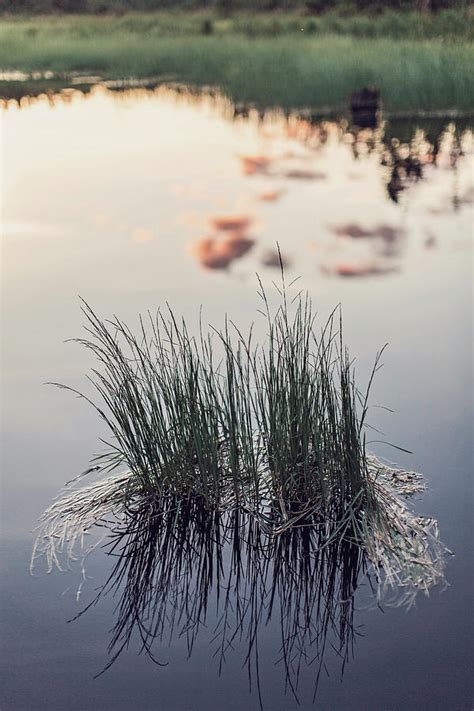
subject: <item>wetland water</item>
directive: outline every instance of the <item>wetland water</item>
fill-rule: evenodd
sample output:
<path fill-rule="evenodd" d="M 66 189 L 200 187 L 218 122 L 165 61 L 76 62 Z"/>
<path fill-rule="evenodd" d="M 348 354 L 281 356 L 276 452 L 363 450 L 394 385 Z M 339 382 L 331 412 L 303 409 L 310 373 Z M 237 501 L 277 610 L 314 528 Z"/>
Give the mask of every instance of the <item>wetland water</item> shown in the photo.
<path fill-rule="evenodd" d="M 186 636 L 156 644 L 152 651 L 167 667 L 153 665 L 134 640 L 105 675 L 92 679 L 105 666 L 116 601 L 108 596 L 73 624 L 65 624 L 91 600 L 112 564 L 99 550 L 88 559 L 80 599 L 76 600 L 80 572 L 28 575 L 34 522 L 66 481 L 85 468 L 103 433 L 93 412 L 70 395 L 42 385 L 51 379 L 81 388 L 90 360 L 83 350 L 62 341 L 81 334 L 80 294 L 104 317 L 115 313 L 135 325 L 137 314 L 167 302 L 195 322 L 201 303 L 206 321 L 221 324 L 224 312 L 244 326 L 256 319 L 256 331 L 265 332 L 256 312 L 256 271 L 270 288 L 275 277 L 275 243 L 279 243 L 289 277 L 300 276 L 324 318 L 339 301 L 343 304 L 346 338 L 363 383 L 381 346 L 389 342 L 371 401 L 394 409 L 395 415 L 374 408 L 370 423 L 385 432 L 388 440 L 415 452 L 411 456 L 374 443 L 372 450 L 425 475 L 429 490 L 410 505 L 438 520 L 443 541 L 456 554 L 447 562 L 448 589 L 420 598 L 412 610 L 373 607 L 366 582 L 355 597 L 353 654 L 341 678 L 341 660 L 333 652 L 326 654 L 315 709 L 470 709 L 472 502 L 472 456 L 469 440 L 472 410 L 472 228 L 473 170 L 472 137 L 467 122 L 388 120 L 375 130 L 350 128 L 350 117 L 285 116 L 275 111 L 261 115 L 212 96 L 197 96 L 167 88 L 113 92 L 98 87 L 86 96 L 74 91 L 10 104 L 2 112 L 2 187 L 3 417 L 2 453 L 3 497 L 2 668 L 4 709 L 150 710 L 259 709 L 255 683 L 249 696 L 245 639 L 228 652 L 220 677 L 213 636 L 217 620 L 211 590 L 208 625 L 197 638 L 190 658 Z M 264 708 L 285 710 L 297 705 L 286 691 L 278 618 L 259 628 L 259 671 Z M 299 682 L 300 708 L 311 708 L 316 667 L 302 665 Z"/>

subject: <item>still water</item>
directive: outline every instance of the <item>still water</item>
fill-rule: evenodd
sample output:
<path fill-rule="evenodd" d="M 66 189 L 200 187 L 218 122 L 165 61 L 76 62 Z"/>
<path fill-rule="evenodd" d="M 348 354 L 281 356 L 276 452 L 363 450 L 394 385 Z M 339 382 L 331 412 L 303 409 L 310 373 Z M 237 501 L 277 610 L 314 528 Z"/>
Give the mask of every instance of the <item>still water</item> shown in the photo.
<path fill-rule="evenodd" d="M 411 456 L 374 443 L 373 451 L 425 474 L 429 490 L 412 505 L 439 521 L 442 539 L 454 553 L 447 566 L 448 588 L 419 599 L 415 609 L 375 608 L 364 590 L 356 601 L 353 650 L 341 681 L 341 660 L 330 649 L 313 706 L 315 665 L 302 665 L 298 693 L 301 709 L 470 709 L 472 502 L 470 431 L 472 412 L 472 325 L 473 152 L 470 126 L 445 120 L 419 121 L 383 119 L 376 129 L 353 129 L 348 118 L 262 113 L 238 107 L 213 94 L 195 95 L 176 89 L 112 91 L 97 87 L 85 96 L 74 90 L 5 104 L 2 113 L 2 399 L 3 559 L 2 592 L 3 709 L 152 710 L 259 709 L 254 672 L 250 694 L 245 643 L 228 652 L 220 674 L 214 639 L 215 615 L 211 600 L 208 625 L 196 639 L 191 657 L 185 636 L 160 643 L 153 651 L 168 666 L 156 666 L 142 653 L 135 639 L 107 672 L 94 680 L 105 664 L 116 602 L 108 596 L 77 621 L 66 625 L 91 599 L 112 565 L 100 550 L 86 562 L 87 579 L 77 600 L 80 572 L 28 574 L 35 521 L 66 481 L 87 467 L 90 456 L 100 450 L 101 426 L 85 404 L 42 383 L 55 380 L 83 389 L 90 358 L 65 339 L 81 335 L 80 295 L 102 316 L 116 314 L 135 325 L 137 314 L 166 303 L 196 322 L 201 304 L 206 321 L 220 325 L 226 313 L 245 328 L 255 319 L 257 333 L 265 332 L 257 314 L 256 271 L 270 291 L 278 273 L 277 243 L 288 275 L 310 292 L 323 319 L 339 301 L 343 305 L 345 336 L 363 383 L 379 348 L 389 342 L 372 400 L 396 411 L 373 410 L 371 424 L 385 431 L 386 439 L 414 452 Z M 286 686 L 277 620 L 259 628 L 259 675 L 264 708 L 286 710 L 297 706 Z"/>

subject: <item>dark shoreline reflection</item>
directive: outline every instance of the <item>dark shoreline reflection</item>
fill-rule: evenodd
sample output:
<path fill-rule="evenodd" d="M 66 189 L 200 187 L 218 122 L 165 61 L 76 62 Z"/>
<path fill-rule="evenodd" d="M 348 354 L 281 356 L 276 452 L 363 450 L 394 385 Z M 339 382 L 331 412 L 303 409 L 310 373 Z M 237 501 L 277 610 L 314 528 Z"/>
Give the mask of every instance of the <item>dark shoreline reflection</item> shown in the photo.
<path fill-rule="evenodd" d="M 152 101 L 179 107 L 193 107 L 231 123 L 236 136 L 249 130 L 257 140 L 234 154 L 235 171 L 228 167 L 223 183 L 214 175 L 202 205 L 189 212 L 183 209 L 182 220 L 198 215 L 187 245 L 187 252 L 203 270 L 249 274 L 249 268 L 279 269 L 279 261 L 268 249 L 279 241 L 287 264 L 292 266 L 299 256 L 293 251 L 292 231 L 313 222 L 312 239 L 307 245 L 315 254 L 315 267 L 324 278 L 361 280 L 399 274 L 416 259 L 416 248 L 422 258 L 445 247 L 443 219 L 449 219 L 472 203 L 474 189 L 463 180 L 472 150 L 472 116 L 431 116 L 407 117 L 377 113 L 375 126 L 363 128 L 354 124 L 349 111 L 284 110 L 280 108 L 236 104 L 216 89 L 190 87 L 158 80 L 112 81 L 99 82 L 90 77 L 75 76 L 68 78 L 37 79 L 33 81 L 0 81 L 0 102 L 7 111 L 14 106 L 21 109 L 37 102 L 47 103 L 52 107 L 83 101 L 113 102 L 127 105 Z M 226 195 L 225 183 L 238 180 L 237 171 L 241 177 L 242 193 L 234 201 Z M 134 228 L 135 241 L 153 241 L 152 230 Z M 410 215 L 416 215 L 415 229 L 405 223 L 410 202 Z M 206 175 L 206 166 L 196 165 L 196 175 Z M 436 202 L 430 206 L 423 197 L 431 192 Z M 184 138 L 188 140 L 194 126 L 190 123 Z M 306 195 L 306 202 L 295 203 L 301 193 Z M 285 236 L 281 233 L 279 223 L 288 225 Z M 370 192 L 375 186 L 377 197 L 371 201 Z M 444 194 L 440 196 L 438 186 L 441 181 Z M 221 193 L 223 207 L 215 198 Z M 331 213 L 325 208 L 333 204 Z"/>
<path fill-rule="evenodd" d="M 297 699 L 300 673 L 306 665 L 314 668 L 314 697 L 317 690 L 326 652 L 331 651 L 340 657 L 341 674 L 354 651 L 354 594 L 366 566 L 361 549 L 347 540 L 324 545 L 325 533 L 317 527 L 301 525 L 273 538 L 263 533 L 253 518 L 237 510 L 229 514 L 209 513 L 199 502 L 191 501 L 184 505 L 170 501 L 166 512 L 150 502 L 131 512 L 113 531 L 106 546 L 107 554 L 116 558 L 111 574 L 94 599 L 78 616 L 83 614 L 102 597 L 112 593 L 116 600 L 116 618 L 109 647 L 110 659 L 101 673 L 106 672 L 137 635 L 142 652 L 159 665 L 164 665 L 163 650 L 179 638 L 185 638 L 189 657 L 201 632 L 214 620 L 210 652 L 216 659 L 216 673 L 220 673 L 229 655 L 242 645 L 250 687 L 256 688 L 262 706 L 265 692 L 260 683 L 259 662 L 260 657 L 259 638 L 263 629 L 272 623 L 278 628 L 279 646 L 270 651 L 282 666 L 286 690 Z"/>
<path fill-rule="evenodd" d="M 173 93 L 177 102 L 196 104 L 207 101 L 220 113 L 231 121 L 255 121 L 263 126 L 267 120 L 278 117 L 284 121 L 286 136 L 316 150 L 327 142 L 331 128 L 337 127 L 340 142 L 350 144 L 354 159 L 375 153 L 379 155 L 381 166 L 387 169 L 386 189 L 390 199 L 397 204 L 400 194 L 411 182 L 415 182 L 424 176 L 424 167 L 429 164 L 436 166 L 443 140 L 448 132 L 452 138 L 449 153 L 450 166 L 454 169 L 463 152 L 461 144 L 462 135 L 474 127 L 474 115 L 444 116 L 437 115 L 401 116 L 378 113 L 374 126 L 362 127 L 351 121 L 349 107 L 344 111 L 339 110 L 313 111 L 308 109 L 287 111 L 273 107 L 262 108 L 251 105 L 236 104 L 217 89 L 194 87 L 157 79 L 99 81 L 99 78 L 77 75 L 67 79 L 59 77 L 19 81 L 0 80 L 0 107 L 6 110 L 11 102 L 21 109 L 41 100 L 47 100 L 51 107 L 70 103 L 74 98 L 91 99 L 99 92 L 105 92 L 118 100 L 152 97 L 162 92 Z M 272 159 L 260 155 L 260 163 L 255 163 L 255 158 L 243 156 L 241 160 L 252 162 L 243 169 L 247 175 L 260 174 L 272 176 L 271 166 Z M 277 176 L 304 180 L 325 179 L 324 174 L 293 168 Z M 456 195 L 452 202 L 456 209 Z"/>

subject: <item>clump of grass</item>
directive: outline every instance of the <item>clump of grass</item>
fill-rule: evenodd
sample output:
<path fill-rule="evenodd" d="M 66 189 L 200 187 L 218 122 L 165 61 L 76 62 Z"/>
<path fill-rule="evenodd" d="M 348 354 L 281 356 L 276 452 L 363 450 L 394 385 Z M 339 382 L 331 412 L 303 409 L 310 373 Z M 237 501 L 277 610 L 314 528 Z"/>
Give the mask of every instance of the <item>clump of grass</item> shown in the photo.
<path fill-rule="evenodd" d="M 277 537 L 299 526 L 318 531 L 322 547 L 343 541 L 359 547 L 374 566 L 380 591 L 401 586 L 408 602 L 421 589 L 427 591 L 443 578 L 444 550 L 437 537 L 436 524 L 413 516 L 398 496 L 419 488 L 417 477 L 388 468 L 367 453 L 364 430 L 371 383 L 380 362 L 378 353 L 366 392 L 359 391 L 349 355 L 343 343 L 341 314 L 338 308 L 319 330 L 309 296 L 299 293 L 291 302 L 283 271 L 279 305 L 274 311 L 260 282 L 260 293 L 267 330 L 266 341 L 254 344 L 252 327 L 246 335 L 227 319 L 223 328 L 192 336 L 183 320 L 178 320 L 170 309 L 141 319 L 138 335 L 118 318 L 104 322 L 84 303 L 87 337 L 76 340 L 94 354 L 99 364 L 89 377 L 98 398 L 76 392 L 93 406 L 111 431 L 106 451 L 94 459 L 94 467 L 108 474 L 108 478 L 60 499 L 45 513 L 35 555 L 47 554 L 49 567 L 58 563 L 61 548 L 70 555 L 85 533 L 108 516 L 130 519 L 136 507 L 153 506 L 154 510 L 178 512 L 192 502 L 209 517 L 238 509 L 252 517 L 267 536 Z"/>

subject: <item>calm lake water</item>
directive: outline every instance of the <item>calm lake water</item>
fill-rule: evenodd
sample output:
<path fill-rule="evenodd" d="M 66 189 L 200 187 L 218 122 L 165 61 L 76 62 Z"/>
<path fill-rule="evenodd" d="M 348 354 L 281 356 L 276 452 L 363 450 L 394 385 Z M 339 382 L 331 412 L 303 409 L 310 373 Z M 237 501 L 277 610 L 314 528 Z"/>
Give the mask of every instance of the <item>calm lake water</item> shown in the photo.
<path fill-rule="evenodd" d="M 86 468 L 104 433 L 93 412 L 70 395 L 42 384 L 53 380 L 84 388 L 90 357 L 65 339 L 81 335 L 80 295 L 102 316 L 116 314 L 135 325 L 138 313 L 169 303 L 196 323 L 200 305 L 208 323 L 222 324 L 225 312 L 245 328 L 255 319 L 257 333 L 265 333 L 258 313 L 256 271 L 270 290 L 278 277 L 276 243 L 280 246 L 287 274 L 310 292 L 323 319 L 339 301 L 343 306 L 346 339 L 364 383 L 378 349 L 389 342 L 371 401 L 395 410 L 395 415 L 374 408 L 370 423 L 384 431 L 388 440 L 414 452 L 411 456 L 374 443 L 372 450 L 425 475 L 429 490 L 411 505 L 438 520 L 443 541 L 455 554 L 447 564 L 448 588 L 419 599 L 414 610 L 370 606 L 366 584 L 356 599 L 354 651 L 341 681 L 341 662 L 329 646 L 315 704 L 311 703 L 316 667 L 302 665 L 299 687 L 300 707 L 337 710 L 471 709 L 472 605 L 472 332 L 473 136 L 466 122 L 388 119 L 376 129 L 350 129 L 348 117 L 285 116 L 277 111 L 263 115 L 210 95 L 199 96 L 168 88 L 115 92 L 98 87 L 86 96 L 74 91 L 5 105 L 1 114 L 3 227 L 2 261 L 3 345 L 2 375 L 3 441 L 2 709 L 185 711 L 260 708 L 256 690 L 249 694 L 244 642 L 228 653 L 220 675 L 213 640 L 214 609 L 189 659 L 185 637 L 157 645 L 154 651 L 167 667 L 154 666 L 134 641 L 105 675 L 93 678 L 105 665 L 116 602 L 108 596 L 77 621 L 66 625 L 93 597 L 112 562 L 99 551 L 87 561 L 87 578 L 77 601 L 78 572 L 29 575 L 34 522 L 67 480 Z M 264 709 L 296 709 L 295 699 L 286 690 L 277 619 L 259 631 L 259 668 Z"/>

